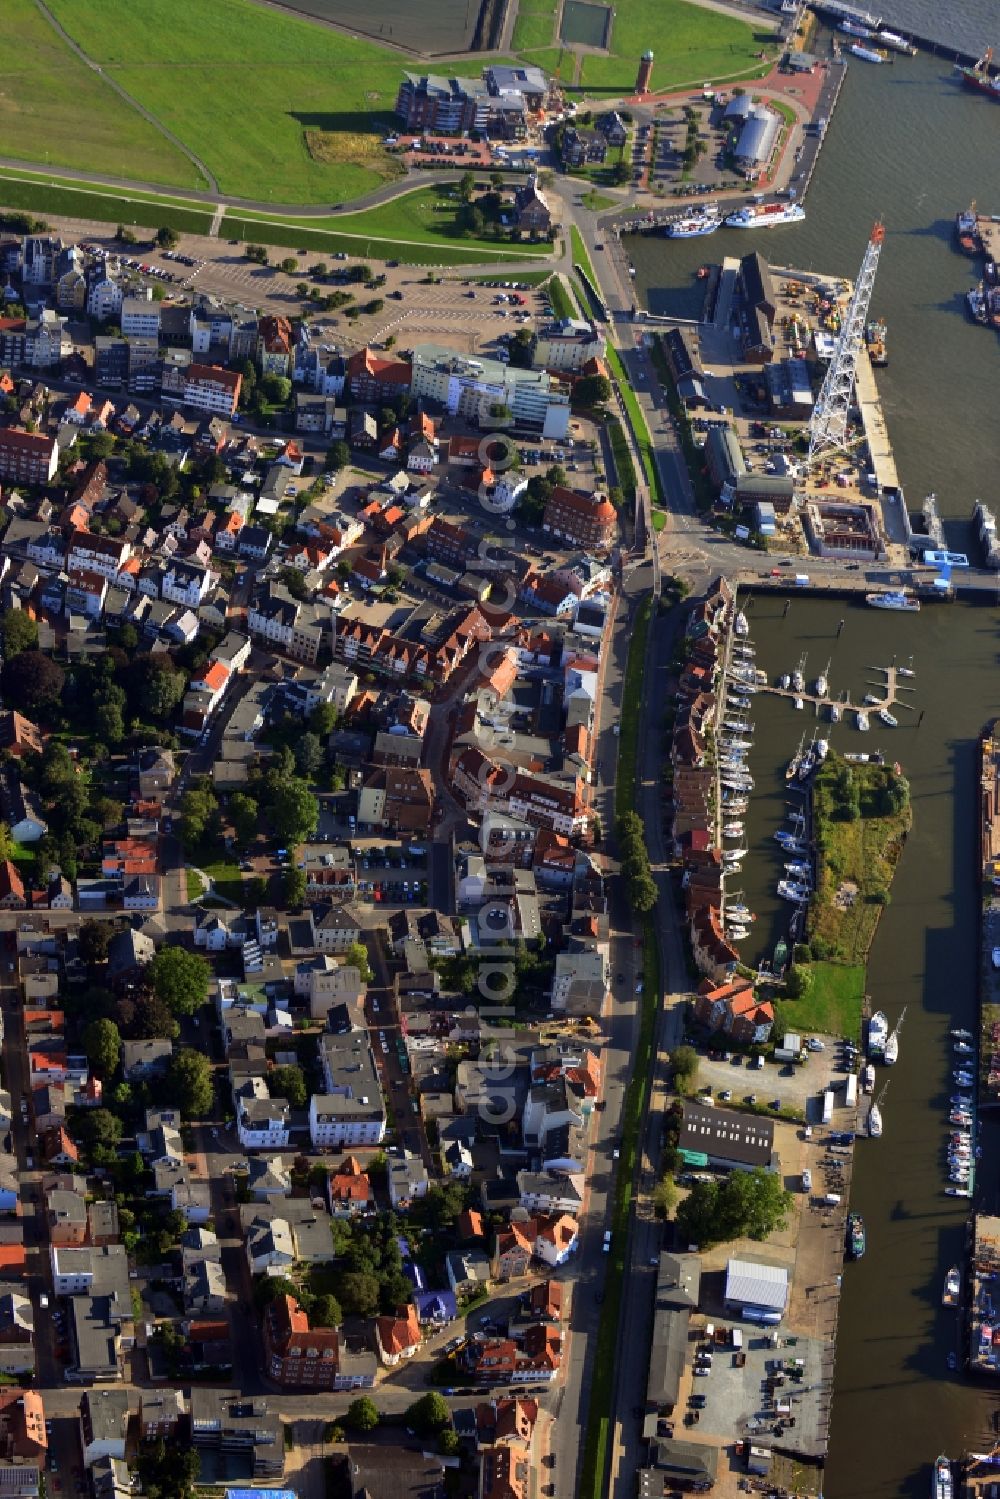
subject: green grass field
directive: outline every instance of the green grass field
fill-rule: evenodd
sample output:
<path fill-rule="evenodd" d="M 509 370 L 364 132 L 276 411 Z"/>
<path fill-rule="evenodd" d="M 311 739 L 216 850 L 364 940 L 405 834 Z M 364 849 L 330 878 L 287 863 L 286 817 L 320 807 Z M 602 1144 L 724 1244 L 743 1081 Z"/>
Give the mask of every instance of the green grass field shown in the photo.
<path fill-rule="evenodd" d="M 0 148 L 6 157 L 82 169 L 102 170 L 158 183 L 201 188 L 209 186 L 183 154 L 69 50 L 31 0 L 3 0 L 5 42 L 0 67 Z"/>
<path fill-rule="evenodd" d="M 548 243 L 520 243 L 464 236 L 456 221 L 457 200 L 446 187 L 424 187 L 360 213 L 310 218 L 226 213 L 222 231 L 224 237 L 307 248 L 311 251 L 340 251 L 373 259 L 397 258 L 415 264 L 456 266 L 504 260 L 514 261 L 552 253 Z"/>
<path fill-rule="evenodd" d="M 764 70 L 756 56 L 770 36 L 739 19 L 678 0 L 618 0 L 612 32 L 610 56 L 585 54 L 580 81 L 585 92 L 630 93 L 635 83 L 638 57 L 649 47 L 655 52 L 653 86 L 656 91 L 735 76 L 753 76 Z"/>
<path fill-rule="evenodd" d="M 824 962 L 815 962 L 807 966 L 813 981 L 804 998 L 780 1000 L 774 1004 L 780 1035 L 792 1029 L 800 1034 L 813 1032 L 855 1039 L 860 1039 L 861 1014 L 865 985 L 865 966 L 860 964 L 847 965 Z"/>
<path fill-rule="evenodd" d="M 243 0 L 144 0 L 140 6 L 128 0 L 53 0 L 52 11 L 77 43 L 202 159 L 216 175 L 223 193 L 263 202 L 300 203 L 345 201 L 379 186 L 383 173 L 349 158 L 331 164 L 312 159 L 305 145 L 306 130 L 329 131 L 349 137 L 378 136 L 390 123 L 405 59 L 372 42 L 342 34 Z M 125 161 L 132 176 L 143 176 L 126 149 L 103 153 L 77 151 L 72 164 L 100 167 L 110 158 Z M 188 163 L 172 177 L 180 184 L 190 179 Z M 37 130 L 39 145 L 48 144 L 44 120 Z M 83 116 L 75 97 L 72 102 L 74 121 Z"/>
<path fill-rule="evenodd" d="M 556 8 L 555 0 L 521 0 L 512 39 L 513 49 L 518 52 L 551 47 L 554 39 L 554 27 Z"/>
<path fill-rule="evenodd" d="M 6 208 L 29 210 L 41 215 L 57 214 L 73 218 L 89 219 L 153 230 L 166 225 L 180 232 L 207 234 L 213 217 L 210 211 L 168 198 L 159 199 L 150 194 L 125 194 L 41 175 L 31 177 L 0 168 L 0 205 Z"/>

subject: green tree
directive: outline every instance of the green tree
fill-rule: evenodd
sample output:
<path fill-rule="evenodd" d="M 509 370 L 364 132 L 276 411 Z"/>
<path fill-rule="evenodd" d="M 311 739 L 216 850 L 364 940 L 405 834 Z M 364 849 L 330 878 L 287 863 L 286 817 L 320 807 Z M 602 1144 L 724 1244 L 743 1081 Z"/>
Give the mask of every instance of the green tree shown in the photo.
<path fill-rule="evenodd" d="M 372 1400 L 367 1397 L 357 1397 L 349 1406 L 344 1416 L 344 1423 L 350 1428 L 362 1433 L 370 1432 L 378 1426 L 380 1419 L 379 1411 Z"/>
<path fill-rule="evenodd" d="M 297 769 L 302 777 L 311 782 L 323 761 L 323 749 L 319 736 L 310 730 L 297 739 L 293 750 Z"/>
<path fill-rule="evenodd" d="M 92 919 L 82 922 L 79 932 L 79 950 L 81 958 L 89 967 L 105 962 L 107 958 L 111 931 L 110 925 L 105 922 Z"/>
<path fill-rule="evenodd" d="M 261 1310 L 272 1301 L 284 1296 L 290 1296 L 298 1305 L 300 1292 L 297 1286 L 285 1277 L 265 1275 L 255 1282 L 253 1292 L 255 1304 Z"/>
<path fill-rule="evenodd" d="M 347 1271 L 341 1276 L 339 1284 L 340 1299 L 345 1314 L 349 1316 L 371 1316 L 378 1310 L 380 1300 L 380 1290 L 379 1281 L 375 1275 L 368 1271 Z"/>
<path fill-rule="evenodd" d="M 674 1088 L 677 1093 L 686 1096 L 692 1092 L 698 1071 L 698 1054 L 692 1046 L 680 1046 L 670 1053 L 669 1058 L 674 1075 Z"/>
<path fill-rule="evenodd" d="M 304 871 L 294 867 L 290 867 L 284 872 L 283 883 L 283 894 L 286 907 L 292 910 L 300 910 L 304 903 L 307 891 L 307 881 Z"/>
<path fill-rule="evenodd" d="M 295 776 L 284 781 L 274 791 L 269 801 L 267 811 L 275 833 L 288 846 L 302 842 L 312 836 L 316 829 L 319 817 L 319 804 L 306 782 Z"/>
<path fill-rule="evenodd" d="M 451 1426 L 442 1429 L 438 1438 L 438 1450 L 443 1456 L 450 1457 L 458 1456 L 460 1449 L 460 1441 L 457 1431 Z"/>
<path fill-rule="evenodd" d="M 313 1326 L 336 1328 L 341 1324 L 343 1317 L 340 1304 L 335 1296 L 329 1293 L 325 1293 L 317 1296 L 310 1309 L 310 1321 Z"/>
<path fill-rule="evenodd" d="M 181 947 L 164 945 L 155 955 L 146 969 L 146 981 L 153 992 L 175 1016 L 192 1014 L 207 998 L 211 971 L 209 964 L 202 955 Z"/>
<path fill-rule="evenodd" d="M 292 597 L 300 601 L 305 601 L 309 596 L 309 590 L 304 575 L 299 568 L 292 566 L 287 566 L 280 569 L 278 576 L 280 581 Z"/>
<path fill-rule="evenodd" d="M 653 1196 L 654 1210 L 659 1218 L 669 1218 L 676 1207 L 679 1195 L 678 1190 L 672 1177 L 666 1174 L 655 1187 Z"/>
<path fill-rule="evenodd" d="M 116 1007 L 117 1018 L 121 1029 L 134 1039 L 158 1039 L 175 1040 L 179 1034 L 179 1025 L 168 1006 L 153 992 L 143 992 L 133 1001 L 122 998 Z"/>
<path fill-rule="evenodd" d="M 106 1081 L 112 1076 L 118 1065 L 121 1049 L 121 1037 L 118 1027 L 113 1020 L 106 1018 L 96 1018 L 88 1024 L 83 1035 L 84 1050 L 93 1068 L 102 1079 Z"/>
<path fill-rule="evenodd" d="M 458 193 L 461 200 L 465 203 L 471 202 L 475 186 L 475 179 L 474 175 L 471 171 L 467 171 L 462 174 L 458 184 Z"/>
<path fill-rule="evenodd" d="M 26 650 L 33 650 L 37 648 L 39 636 L 37 623 L 28 612 L 22 609 L 8 609 L 4 613 L 0 622 L 4 656 L 8 659 Z"/>
<path fill-rule="evenodd" d="M 163 226 L 158 229 L 155 237 L 155 241 L 158 247 L 162 250 L 171 250 L 175 248 L 179 242 L 179 236 L 175 230 L 168 226 Z"/>
<path fill-rule="evenodd" d="M 154 719 L 162 722 L 168 719 L 183 696 L 186 688 L 186 679 L 184 673 L 176 670 L 167 657 L 143 656 L 138 664 L 141 669 L 141 686 L 138 694 L 139 706 Z"/>
<path fill-rule="evenodd" d="M 81 1110 L 74 1122 L 74 1128 L 81 1143 L 93 1151 L 99 1149 L 111 1149 L 117 1145 L 123 1134 L 122 1122 L 106 1108 Z"/>
<path fill-rule="evenodd" d="M 747 1172 L 732 1172 L 724 1181 L 696 1182 L 688 1196 L 677 1209 L 677 1224 L 683 1240 L 704 1246 L 740 1237 L 748 1237 L 759 1241 L 785 1226 L 793 1201 L 791 1194 L 783 1188 L 780 1175 L 758 1169 Z"/>
<path fill-rule="evenodd" d="M 296 258 L 290 256 L 284 258 L 280 263 L 279 268 L 287 274 L 294 274 L 298 268 L 298 262 Z"/>
<path fill-rule="evenodd" d="M 181 822 L 180 827 L 181 840 L 188 850 L 194 850 L 216 834 L 219 818 L 219 803 L 210 785 L 205 779 L 193 783 L 183 794 L 180 805 Z"/>
<path fill-rule="evenodd" d="M 449 1408 L 443 1397 L 437 1391 L 430 1391 L 407 1408 L 405 1414 L 405 1423 L 420 1435 L 435 1435 L 452 1423 Z"/>
<path fill-rule="evenodd" d="M 230 797 L 228 807 L 228 816 L 233 827 L 236 841 L 243 850 L 252 843 L 257 836 L 259 825 L 259 808 L 255 798 L 244 792 L 235 792 Z"/>
<path fill-rule="evenodd" d="M 59 665 L 38 650 L 26 649 L 4 662 L 0 683 L 8 704 L 30 715 L 50 711 L 59 704 L 65 681 L 65 673 Z"/>
<path fill-rule="evenodd" d="M 327 702 L 321 702 L 316 705 L 310 715 L 309 722 L 310 730 L 322 740 L 327 738 L 336 728 L 338 721 L 338 714 L 334 704 Z"/>
<path fill-rule="evenodd" d="M 259 388 L 270 405 L 284 406 L 290 398 L 292 386 L 290 381 L 287 377 L 274 374 L 266 374 L 259 380 Z"/>
<path fill-rule="evenodd" d="M 8 860 L 14 857 L 17 846 L 7 822 L 0 822 L 0 860 Z"/>
<path fill-rule="evenodd" d="M 583 376 L 576 381 L 573 388 L 573 401 L 589 407 L 609 401 L 612 395 L 612 386 L 610 380 L 605 376 L 601 375 Z"/>
<path fill-rule="evenodd" d="M 785 990 L 786 997 L 793 999 L 803 998 L 810 990 L 813 979 L 812 971 L 808 966 L 796 963 L 791 968 L 786 975 Z"/>
<path fill-rule="evenodd" d="M 272 1096 L 285 1098 L 293 1108 L 300 1109 L 305 1107 L 309 1095 L 304 1074 L 301 1068 L 293 1063 L 272 1068 L 267 1075 L 267 1085 Z"/>
<path fill-rule="evenodd" d="M 326 466 L 328 470 L 335 472 L 350 464 L 350 449 L 346 441 L 338 440 L 328 448 L 326 456 Z"/>
<path fill-rule="evenodd" d="M 373 978 L 373 973 L 369 959 L 368 950 L 364 942 L 358 941 L 348 945 L 344 955 L 346 965 L 358 967 L 362 980 L 366 983 L 370 983 Z"/>
<path fill-rule="evenodd" d="M 116 703 L 107 702 L 98 705 L 94 712 L 94 727 L 98 738 L 103 744 L 114 745 L 120 744 L 125 735 L 125 726 L 121 708 Z"/>
<path fill-rule="evenodd" d="M 159 1439 L 154 1442 L 144 1444 L 139 1453 L 138 1465 L 142 1490 L 147 1499 L 193 1499 L 194 1487 L 200 1472 L 200 1456 L 197 1448 L 182 1442 L 167 1443 Z"/>
<path fill-rule="evenodd" d="M 192 1048 L 180 1048 L 171 1058 L 167 1073 L 167 1095 L 180 1109 L 185 1118 L 203 1118 L 211 1114 L 214 1096 L 211 1066 L 207 1057 Z"/>

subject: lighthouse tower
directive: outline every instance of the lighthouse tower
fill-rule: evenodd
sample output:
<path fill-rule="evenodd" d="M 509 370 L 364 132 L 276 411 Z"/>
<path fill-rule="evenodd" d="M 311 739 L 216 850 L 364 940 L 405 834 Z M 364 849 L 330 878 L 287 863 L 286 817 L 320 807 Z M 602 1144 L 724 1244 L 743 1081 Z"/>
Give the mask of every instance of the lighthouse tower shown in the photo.
<path fill-rule="evenodd" d="M 636 94 L 645 94 L 649 92 L 654 58 L 653 50 L 648 50 L 643 55 L 640 61 L 635 88 Z"/>

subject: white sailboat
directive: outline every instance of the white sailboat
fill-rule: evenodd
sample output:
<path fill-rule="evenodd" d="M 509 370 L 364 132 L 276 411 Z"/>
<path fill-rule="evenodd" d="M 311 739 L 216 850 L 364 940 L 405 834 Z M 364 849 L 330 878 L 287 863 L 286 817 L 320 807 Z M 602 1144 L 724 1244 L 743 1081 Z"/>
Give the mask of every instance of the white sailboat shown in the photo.
<path fill-rule="evenodd" d="M 882 1107 L 889 1085 L 887 1081 L 876 1098 L 871 1102 L 867 1123 L 867 1130 L 870 1138 L 881 1138 L 884 1125 Z"/>
<path fill-rule="evenodd" d="M 883 1058 L 886 1065 L 893 1065 L 898 1060 L 899 1050 L 899 1039 L 906 1011 L 905 1006 L 894 1029 L 886 1039 Z"/>
<path fill-rule="evenodd" d="M 832 661 L 828 660 L 826 668 L 817 678 L 815 684 L 815 695 L 821 698 L 827 696 L 828 686 L 828 675 Z"/>
<path fill-rule="evenodd" d="M 807 655 L 803 654 L 796 669 L 792 675 L 791 684 L 796 693 L 800 693 L 804 691 L 805 683 L 804 673 Z"/>

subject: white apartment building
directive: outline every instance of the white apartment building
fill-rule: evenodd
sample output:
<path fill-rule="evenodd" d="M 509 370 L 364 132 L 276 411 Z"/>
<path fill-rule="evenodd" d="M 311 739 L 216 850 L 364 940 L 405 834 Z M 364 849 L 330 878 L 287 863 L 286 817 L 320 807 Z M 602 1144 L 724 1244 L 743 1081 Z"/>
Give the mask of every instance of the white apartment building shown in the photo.
<path fill-rule="evenodd" d="M 569 397 L 564 391 L 555 389 L 547 371 L 542 369 L 523 370 L 483 356 L 467 356 L 433 344 L 420 344 L 414 348 L 412 360 L 411 395 L 436 401 L 451 414 L 482 422 L 485 427 L 491 423 L 490 408 L 495 405 L 507 406 L 516 427 L 530 428 L 546 438 L 561 439 L 567 435 L 569 424 Z"/>

